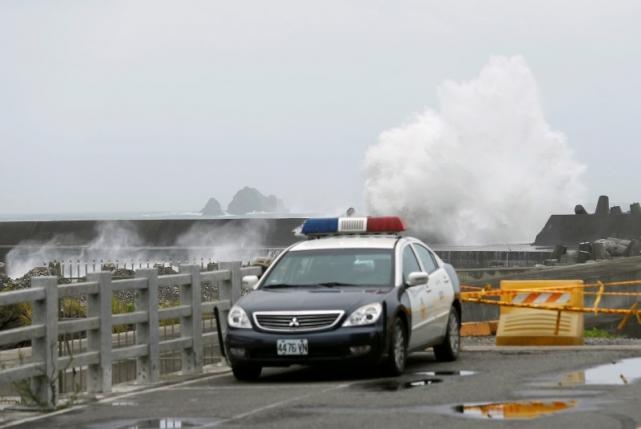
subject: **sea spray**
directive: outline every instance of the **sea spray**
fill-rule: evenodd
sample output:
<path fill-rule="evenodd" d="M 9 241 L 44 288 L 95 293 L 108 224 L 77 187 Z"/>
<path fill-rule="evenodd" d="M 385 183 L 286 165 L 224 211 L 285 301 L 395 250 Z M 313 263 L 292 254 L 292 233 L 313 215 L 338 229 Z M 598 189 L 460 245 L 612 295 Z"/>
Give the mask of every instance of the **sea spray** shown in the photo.
<path fill-rule="evenodd" d="M 403 126 L 385 131 L 380 136 L 378 143 L 367 150 L 364 163 L 366 204 L 370 214 L 398 214 L 403 215 L 413 232 L 433 242 L 467 244 L 481 244 L 531 242 L 552 212 L 565 212 L 583 198 L 585 190 L 581 180 L 584 166 L 576 160 L 562 133 L 552 130 L 544 117 L 536 81 L 523 58 L 515 57 L 492 57 L 476 79 L 464 82 L 447 81 L 438 88 L 438 109 L 429 109 L 417 115 Z"/>
<path fill-rule="evenodd" d="M 264 239 L 271 225 L 266 221 L 251 222 L 251 225 L 236 225 L 232 223 L 218 226 L 196 224 L 175 239 L 171 246 L 155 247 L 147 243 L 139 234 L 133 223 L 123 221 L 115 222 L 97 222 L 94 238 L 88 243 L 81 245 L 65 245 L 65 243 L 78 243 L 72 236 L 57 235 L 45 242 L 39 241 L 22 241 L 7 254 L 7 274 L 12 278 L 19 278 L 33 268 L 47 265 L 52 262 L 58 262 L 65 265 L 64 276 L 83 276 L 88 272 L 100 270 L 102 262 L 118 262 L 120 266 L 134 267 L 187 263 L 206 263 L 210 261 L 248 261 L 254 257 L 267 255 L 270 251 L 264 243 Z"/>

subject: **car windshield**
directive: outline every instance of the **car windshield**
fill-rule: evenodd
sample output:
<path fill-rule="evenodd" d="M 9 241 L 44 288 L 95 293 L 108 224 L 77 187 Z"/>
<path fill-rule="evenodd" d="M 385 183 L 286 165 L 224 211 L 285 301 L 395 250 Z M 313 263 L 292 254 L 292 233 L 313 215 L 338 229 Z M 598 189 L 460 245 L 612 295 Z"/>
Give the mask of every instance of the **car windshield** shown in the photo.
<path fill-rule="evenodd" d="M 392 286 L 392 249 L 324 249 L 322 250 L 292 251 L 284 255 L 277 263 L 263 281 L 262 288 L 278 288 L 308 286 L 329 287 L 352 286 Z"/>

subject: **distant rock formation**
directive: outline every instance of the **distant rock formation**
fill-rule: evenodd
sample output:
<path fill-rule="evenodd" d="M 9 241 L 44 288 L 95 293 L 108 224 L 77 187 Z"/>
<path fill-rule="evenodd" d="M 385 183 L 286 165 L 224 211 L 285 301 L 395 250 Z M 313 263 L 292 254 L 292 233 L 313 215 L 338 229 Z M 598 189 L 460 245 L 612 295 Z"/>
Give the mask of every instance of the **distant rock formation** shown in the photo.
<path fill-rule="evenodd" d="M 237 192 L 228 206 L 227 211 L 228 213 L 238 215 L 248 214 L 254 212 L 285 212 L 286 210 L 282 201 L 273 195 L 265 196 L 255 188 L 245 187 Z"/>
<path fill-rule="evenodd" d="M 202 215 L 219 216 L 224 214 L 224 213 L 220 204 L 216 199 L 212 197 L 208 201 L 204 207 L 201 211 Z"/>

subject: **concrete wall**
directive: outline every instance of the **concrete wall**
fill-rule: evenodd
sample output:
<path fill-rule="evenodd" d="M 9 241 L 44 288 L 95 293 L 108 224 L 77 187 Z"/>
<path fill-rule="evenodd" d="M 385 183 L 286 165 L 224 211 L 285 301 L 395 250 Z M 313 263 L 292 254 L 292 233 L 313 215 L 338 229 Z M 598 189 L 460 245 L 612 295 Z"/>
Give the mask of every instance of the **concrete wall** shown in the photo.
<path fill-rule="evenodd" d="M 184 258 L 190 251 L 184 242 L 181 246 L 176 246 L 176 239 L 196 227 L 200 233 L 220 230 L 240 233 L 251 230 L 262 238 L 261 247 L 283 248 L 303 239 L 295 236 L 292 231 L 303 223 L 304 219 L 298 218 L 264 219 L 248 218 L 250 219 L 195 219 L 97 221 L 90 220 L 74 221 L 46 221 L 0 222 L 0 261 L 4 261 L 7 253 L 15 246 L 22 243 L 24 245 L 27 240 L 37 245 L 32 249 L 24 249 L 27 253 L 36 249 L 45 242 L 61 248 L 57 250 L 63 259 L 67 253 L 72 256 L 79 254 L 79 248 L 93 241 L 105 225 L 109 224 L 120 229 L 134 231 L 143 240 L 146 253 L 152 257 L 155 252 L 176 260 Z M 531 266 L 542 263 L 549 255 L 550 251 L 527 251 L 485 250 L 481 247 L 473 250 L 436 250 L 440 257 L 457 268 L 470 268 L 500 266 Z"/>
<path fill-rule="evenodd" d="M 27 240 L 38 243 L 47 243 L 54 240 L 56 245 L 69 246 L 80 246 L 88 244 L 97 237 L 101 228 L 106 224 L 111 224 L 120 228 L 132 230 L 143 240 L 145 246 L 152 247 L 173 246 L 178 238 L 198 226 L 198 232 L 204 232 L 210 229 L 214 231 L 221 228 L 230 231 L 258 231 L 263 238 L 262 246 L 269 247 L 285 247 L 301 239 L 294 236 L 292 230 L 302 224 L 303 219 L 299 218 L 265 219 L 252 219 L 183 219 L 161 220 L 133 220 L 99 221 L 88 220 L 76 221 L 44 221 L 0 222 L 0 260 L 3 260 L 11 248 Z"/>
<path fill-rule="evenodd" d="M 476 268 L 499 267 L 530 267 L 539 264 L 543 264 L 545 260 L 549 258 L 552 250 L 513 251 L 505 250 L 500 251 L 492 250 L 484 250 L 480 247 L 475 250 L 437 250 L 435 251 L 443 261 L 451 264 L 456 268 Z"/>
<path fill-rule="evenodd" d="M 557 244 L 574 245 L 586 241 L 593 241 L 602 238 L 613 237 L 629 239 L 641 238 L 641 215 L 633 214 L 586 215 L 552 215 L 534 241 L 536 245 L 553 245 Z"/>

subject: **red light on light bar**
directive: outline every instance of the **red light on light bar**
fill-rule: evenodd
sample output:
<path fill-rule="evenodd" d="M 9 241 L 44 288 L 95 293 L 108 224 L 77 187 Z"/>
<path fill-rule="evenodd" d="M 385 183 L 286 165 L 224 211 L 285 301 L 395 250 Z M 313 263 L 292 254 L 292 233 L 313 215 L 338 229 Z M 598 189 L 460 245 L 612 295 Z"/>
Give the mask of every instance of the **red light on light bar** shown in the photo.
<path fill-rule="evenodd" d="M 405 231 L 406 227 L 402 219 L 396 216 L 388 216 L 386 217 L 369 217 L 367 220 L 367 232 L 400 232 Z"/>

